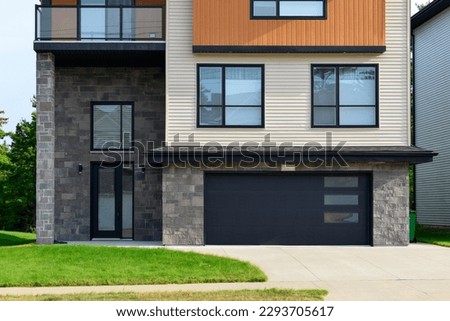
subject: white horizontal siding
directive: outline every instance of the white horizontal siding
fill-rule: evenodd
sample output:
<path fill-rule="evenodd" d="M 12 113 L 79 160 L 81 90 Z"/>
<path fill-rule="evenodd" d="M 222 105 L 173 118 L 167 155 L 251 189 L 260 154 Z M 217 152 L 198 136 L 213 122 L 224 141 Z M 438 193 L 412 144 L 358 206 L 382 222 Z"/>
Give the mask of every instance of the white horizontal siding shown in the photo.
<path fill-rule="evenodd" d="M 325 144 L 326 131 L 332 131 L 334 141 L 346 141 L 348 146 L 409 146 L 408 121 L 409 88 L 408 79 L 408 0 L 386 0 L 387 12 L 387 51 L 383 54 L 192 54 L 192 0 L 169 0 L 168 6 L 167 64 L 167 113 L 166 138 L 168 142 L 173 142 L 175 134 L 180 134 L 180 141 L 185 142 L 190 134 L 195 134 L 195 141 L 202 143 L 214 141 L 224 144 L 234 141 L 244 142 L 251 141 L 262 142 L 266 134 L 271 134 L 271 140 L 279 143 L 291 142 L 297 146 L 313 141 Z M 196 66 L 200 63 L 256 63 L 265 65 L 265 129 L 214 129 L 196 128 Z M 310 65 L 321 63 L 379 63 L 380 128 L 370 129 L 321 129 L 311 128 L 311 86 Z"/>
<path fill-rule="evenodd" d="M 417 166 L 416 191 L 416 206 L 419 223 L 434 225 L 450 225 L 450 82 L 450 7 L 414 31 L 415 41 L 415 85 L 416 117 L 416 145 L 430 149 L 440 153 L 433 162 Z"/>

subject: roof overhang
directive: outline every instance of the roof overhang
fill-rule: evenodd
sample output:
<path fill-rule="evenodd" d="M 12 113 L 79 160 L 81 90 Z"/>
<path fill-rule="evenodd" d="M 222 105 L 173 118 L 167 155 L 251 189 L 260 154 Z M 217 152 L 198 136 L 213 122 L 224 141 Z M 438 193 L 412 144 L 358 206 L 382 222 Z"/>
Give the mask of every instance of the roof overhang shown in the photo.
<path fill-rule="evenodd" d="M 220 163 L 227 163 L 244 162 L 248 164 L 262 163 L 265 164 L 330 164 L 345 165 L 346 163 L 367 162 L 399 162 L 413 164 L 417 164 L 431 162 L 438 154 L 432 151 L 416 147 L 343 147 L 345 146 L 327 147 L 310 145 L 303 147 L 271 147 L 245 146 L 228 147 L 224 148 L 215 146 L 204 146 L 202 147 L 184 146 L 155 148 L 148 153 L 148 162 L 151 166 L 160 167 L 168 166 L 170 164 L 186 163 L 193 166 L 201 164 Z"/>
<path fill-rule="evenodd" d="M 105 66 L 109 67 L 120 66 L 162 66 L 165 62 L 165 41 L 146 42 L 142 41 L 118 42 L 106 41 L 94 42 L 72 41 L 34 41 L 34 49 L 37 53 L 52 52 L 55 56 L 55 62 L 57 66 Z"/>
<path fill-rule="evenodd" d="M 222 46 L 218 45 L 194 45 L 192 48 L 193 53 L 264 53 L 268 54 L 285 53 L 358 53 L 376 53 L 378 54 L 386 52 L 386 46 L 232 46 L 226 45 Z"/>
<path fill-rule="evenodd" d="M 411 19 L 411 30 L 413 30 L 420 26 L 429 20 L 449 7 L 450 7 L 450 1 L 448 0 L 434 0 L 424 8 L 414 15 Z"/>

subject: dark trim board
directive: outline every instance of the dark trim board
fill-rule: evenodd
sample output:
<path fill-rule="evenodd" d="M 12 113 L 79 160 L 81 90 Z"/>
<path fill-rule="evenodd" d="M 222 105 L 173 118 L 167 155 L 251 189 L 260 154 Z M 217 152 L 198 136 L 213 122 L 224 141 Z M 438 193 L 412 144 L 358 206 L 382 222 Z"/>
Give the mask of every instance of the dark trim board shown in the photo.
<path fill-rule="evenodd" d="M 194 45 L 192 48 L 193 53 L 384 53 L 386 50 L 386 46 L 232 46 L 210 45 Z"/>
<path fill-rule="evenodd" d="M 68 42 L 46 41 L 34 41 L 34 51 L 39 52 L 50 52 L 73 51 L 104 51 L 108 52 L 113 51 L 139 51 L 143 52 L 154 51 L 158 51 L 165 52 L 165 48 L 166 46 L 165 41 L 157 42 L 150 42 L 128 41 L 115 42 L 111 41 L 105 42 Z"/>
<path fill-rule="evenodd" d="M 325 148 L 321 146 L 306 148 L 243 148 L 237 147 L 228 149 L 211 146 L 207 147 L 202 148 L 186 147 L 170 147 L 155 149 L 148 152 L 148 162 L 150 166 L 159 167 L 167 166 L 171 164 L 186 163 L 195 166 L 217 162 L 222 162 L 227 164 L 241 161 L 254 164 L 259 162 L 267 164 L 299 164 L 307 159 L 312 159 L 316 162 L 321 162 L 327 164 L 341 160 L 349 163 L 366 162 L 406 162 L 412 164 L 417 164 L 430 162 L 439 154 L 432 151 L 414 147 L 359 147 Z"/>
<path fill-rule="evenodd" d="M 165 51 L 109 51 L 85 50 L 83 51 L 60 50 L 56 51 L 49 51 L 54 54 L 56 67 L 137 67 L 141 68 L 150 67 L 156 67 L 165 68 Z"/>

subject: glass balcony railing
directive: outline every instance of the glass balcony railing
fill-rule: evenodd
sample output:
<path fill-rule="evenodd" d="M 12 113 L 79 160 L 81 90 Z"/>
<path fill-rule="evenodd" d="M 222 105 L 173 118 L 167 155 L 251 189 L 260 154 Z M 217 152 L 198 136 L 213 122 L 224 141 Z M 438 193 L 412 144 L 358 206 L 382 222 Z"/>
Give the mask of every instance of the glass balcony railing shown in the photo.
<path fill-rule="evenodd" d="M 164 40 L 164 6 L 158 6 L 135 7 L 125 6 L 44 6 L 36 5 L 36 41 L 63 41 L 67 40 L 90 41 L 149 41 Z"/>

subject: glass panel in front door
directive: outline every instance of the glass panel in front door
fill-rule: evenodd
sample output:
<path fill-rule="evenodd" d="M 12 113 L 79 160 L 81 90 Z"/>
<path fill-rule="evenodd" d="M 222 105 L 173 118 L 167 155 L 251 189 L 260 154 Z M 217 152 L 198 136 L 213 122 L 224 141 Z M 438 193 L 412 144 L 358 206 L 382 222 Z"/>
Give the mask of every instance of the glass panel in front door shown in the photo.
<path fill-rule="evenodd" d="M 116 231 L 115 206 L 115 168 L 101 168 L 101 166 L 98 170 L 98 231 Z"/>
<path fill-rule="evenodd" d="M 122 175 L 122 238 L 133 238 L 133 225 L 132 227 L 133 221 L 133 168 L 123 168 Z"/>

